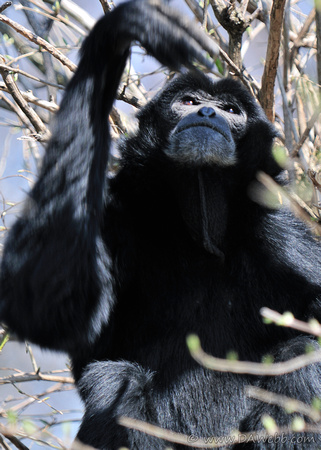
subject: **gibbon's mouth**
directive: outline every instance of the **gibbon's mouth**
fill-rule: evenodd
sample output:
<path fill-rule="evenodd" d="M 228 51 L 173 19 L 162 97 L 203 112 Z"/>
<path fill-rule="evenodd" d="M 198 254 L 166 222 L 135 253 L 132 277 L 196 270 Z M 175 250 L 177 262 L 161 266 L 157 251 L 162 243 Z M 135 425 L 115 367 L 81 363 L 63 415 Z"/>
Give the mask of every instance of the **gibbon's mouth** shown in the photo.
<path fill-rule="evenodd" d="M 206 127 L 222 135 L 226 140 L 230 142 L 231 140 L 231 136 L 227 135 L 221 128 L 217 127 L 216 126 L 206 122 L 197 122 L 199 123 L 187 124 L 186 126 L 178 127 L 174 134 L 178 134 L 191 128 L 202 127 Z"/>

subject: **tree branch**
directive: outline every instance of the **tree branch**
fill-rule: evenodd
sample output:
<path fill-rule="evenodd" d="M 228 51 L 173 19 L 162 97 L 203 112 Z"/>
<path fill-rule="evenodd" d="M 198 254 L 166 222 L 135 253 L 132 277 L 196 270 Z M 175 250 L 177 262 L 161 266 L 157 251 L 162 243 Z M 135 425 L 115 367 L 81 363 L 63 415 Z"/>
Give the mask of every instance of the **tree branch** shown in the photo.
<path fill-rule="evenodd" d="M 19 372 L 19 373 L 5 377 L 0 378 L 0 385 L 16 383 L 21 382 L 38 381 L 38 380 L 55 382 L 60 383 L 68 383 L 73 384 L 75 380 L 71 377 L 58 376 L 50 374 L 38 372 L 38 373 L 34 372 L 24 373 Z"/>
<path fill-rule="evenodd" d="M 41 133 L 41 140 L 47 140 L 50 134 L 46 127 L 40 118 L 36 113 L 30 106 L 21 94 L 16 84 L 12 75 L 9 70 L 0 67 L 0 73 L 8 90 L 17 104 L 30 121 L 35 129 L 37 133 Z M 0 62 L 4 63 L 4 58 L 0 55 Z"/>
<path fill-rule="evenodd" d="M 259 98 L 260 98 L 260 102 L 269 120 L 274 121 L 274 91 L 275 81 L 277 73 L 281 35 L 284 11 L 286 0 L 274 0 L 271 11 L 270 26 L 265 66 L 262 78 L 262 85 Z"/>
<path fill-rule="evenodd" d="M 20 34 L 34 43 L 44 48 L 58 60 L 64 65 L 69 68 L 74 73 L 77 67 L 74 63 L 73 63 L 62 53 L 53 46 L 43 39 L 33 33 L 29 30 L 5 16 L 0 14 L 0 21 L 8 25 Z"/>
<path fill-rule="evenodd" d="M 321 361 L 321 350 L 308 353 L 299 356 L 287 361 L 271 364 L 261 363 L 246 361 L 230 360 L 211 356 L 204 352 L 197 336 L 192 335 L 188 337 L 187 343 L 192 357 L 202 366 L 208 369 L 220 372 L 225 372 L 241 374 L 245 374 L 263 376 L 278 376 L 293 372 L 306 366 Z"/>

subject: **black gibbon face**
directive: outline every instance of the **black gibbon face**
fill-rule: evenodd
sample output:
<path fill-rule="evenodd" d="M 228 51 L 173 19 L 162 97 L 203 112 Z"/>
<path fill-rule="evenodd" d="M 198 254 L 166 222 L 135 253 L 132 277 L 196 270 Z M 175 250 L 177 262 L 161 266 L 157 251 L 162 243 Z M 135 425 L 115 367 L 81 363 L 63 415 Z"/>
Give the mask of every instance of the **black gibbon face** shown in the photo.
<path fill-rule="evenodd" d="M 172 110 L 178 118 L 178 122 L 171 134 L 169 147 L 164 152 L 172 159 L 184 164 L 190 164 L 202 166 L 212 164 L 224 167 L 233 165 L 237 162 L 236 149 L 236 141 L 240 139 L 245 133 L 247 118 L 246 112 L 235 97 L 223 93 L 214 97 L 205 92 L 199 91 L 189 93 L 182 93 L 176 97 L 172 103 Z"/>

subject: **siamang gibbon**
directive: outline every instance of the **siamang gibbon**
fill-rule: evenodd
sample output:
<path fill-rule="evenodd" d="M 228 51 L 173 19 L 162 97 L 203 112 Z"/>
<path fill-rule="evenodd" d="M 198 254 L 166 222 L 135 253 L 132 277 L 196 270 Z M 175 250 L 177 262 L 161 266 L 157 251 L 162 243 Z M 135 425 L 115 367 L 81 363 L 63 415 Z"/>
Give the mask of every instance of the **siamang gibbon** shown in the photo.
<path fill-rule="evenodd" d="M 298 319 L 321 318 L 321 247 L 304 225 L 288 209 L 272 209 L 255 201 L 251 195 L 258 171 L 263 171 L 275 180 L 283 176 L 272 155 L 272 143 L 277 133 L 257 102 L 239 82 L 231 79 L 212 80 L 194 68 L 195 62 L 210 64 L 202 49 L 216 51 L 210 38 L 158 0 L 135 0 L 120 5 L 98 22 L 83 45 L 79 67 L 68 87 L 55 121 L 38 180 L 28 197 L 22 214 L 9 232 L 2 259 L 0 318 L 17 336 L 46 348 L 68 352 L 71 359 L 76 383 L 85 406 L 85 412 L 78 436 L 81 442 L 100 449 L 146 449 L 186 448 L 121 426 L 117 416 L 126 416 L 191 436 L 199 446 L 209 437 L 226 436 L 233 430 L 258 431 L 263 429 L 262 417 L 269 414 L 280 427 L 290 427 L 295 414 L 274 405 L 247 398 L 244 386 L 253 385 L 310 404 L 316 397 L 321 398 L 321 366 L 317 363 L 277 377 L 258 377 L 207 370 L 192 359 L 186 346 L 186 336 L 195 332 L 207 353 L 224 358 L 231 349 L 243 360 L 259 362 L 268 353 L 277 361 L 284 361 L 305 353 L 307 345 L 320 348 L 313 339 L 289 329 L 262 323 L 260 310 L 264 305 L 280 312 L 291 311 Z M 114 179 L 107 176 L 110 140 L 107 118 L 113 105 L 132 41 L 137 41 L 164 65 L 183 72 L 174 79 L 138 113 L 138 132 L 123 139 L 120 145 L 121 167 Z M 242 444 L 247 449 L 312 449 L 321 447 L 321 436 L 316 433 L 289 433 L 278 439 Z"/>

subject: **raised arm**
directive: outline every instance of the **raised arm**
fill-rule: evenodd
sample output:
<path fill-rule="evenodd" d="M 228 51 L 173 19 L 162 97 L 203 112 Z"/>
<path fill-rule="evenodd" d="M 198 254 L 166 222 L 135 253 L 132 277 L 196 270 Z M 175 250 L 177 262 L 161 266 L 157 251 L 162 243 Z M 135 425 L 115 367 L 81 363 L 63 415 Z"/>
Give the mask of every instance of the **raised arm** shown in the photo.
<path fill-rule="evenodd" d="M 72 352 L 75 348 L 95 340 L 102 326 L 107 323 L 113 300 L 110 261 L 102 240 L 100 230 L 107 188 L 106 173 L 110 143 L 107 117 L 111 110 L 132 41 L 137 40 L 162 63 L 178 70 L 182 65 L 191 67 L 194 60 L 207 64 L 204 50 L 214 53 L 216 49 L 211 40 L 197 28 L 159 1 L 135 0 L 121 5 L 98 22 L 84 43 L 78 70 L 68 86 L 53 128 L 52 138 L 48 146 L 39 178 L 27 201 L 21 218 L 15 223 L 7 239 L 2 263 L 0 285 L 0 319 L 22 339 L 27 339 L 43 346 Z"/>

